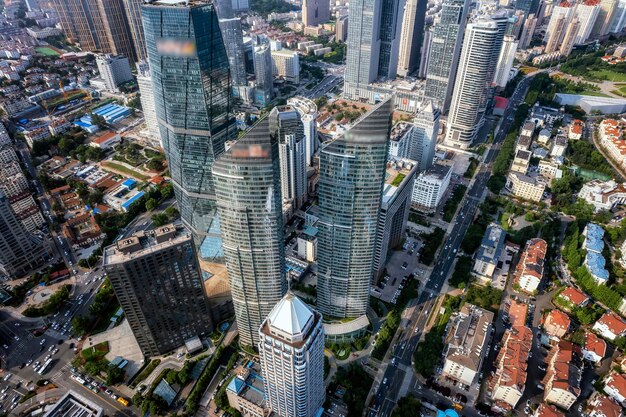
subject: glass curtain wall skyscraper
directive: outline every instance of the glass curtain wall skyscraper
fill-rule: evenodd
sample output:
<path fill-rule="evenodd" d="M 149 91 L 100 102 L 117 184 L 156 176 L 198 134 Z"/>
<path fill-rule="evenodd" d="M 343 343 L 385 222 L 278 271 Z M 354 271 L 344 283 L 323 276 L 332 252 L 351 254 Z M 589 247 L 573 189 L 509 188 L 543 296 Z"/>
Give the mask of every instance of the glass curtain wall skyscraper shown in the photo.
<path fill-rule="evenodd" d="M 146 44 L 153 84 L 154 100 L 161 139 L 168 161 L 172 180 L 183 223 L 192 230 L 202 259 L 208 262 L 221 263 L 223 256 L 211 168 L 214 162 L 225 150 L 225 142 L 235 127 L 231 111 L 231 88 L 228 59 L 221 33 L 215 8 L 211 2 L 201 1 L 192 2 L 170 0 L 141 6 Z"/>
<path fill-rule="evenodd" d="M 426 99 L 431 99 L 436 107 L 441 109 L 442 113 L 446 113 L 450 104 L 450 100 L 459 62 L 459 57 L 463 40 L 469 6 L 469 0 L 444 0 L 439 20 L 435 22 L 432 34 L 424 94 Z"/>
<path fill-rule="evenodd" d="M 258 331 L 263 321 L 286 292 L 287 288 L 283 228 L 281 188 L 278 143 L 278 137 L 270 133 L 268 118 L 264 118 L 254 126 L 213 164 L 218 211 L 221 222 L 225 259 L 241 343 L 251 346 L 258 343 Z"/>
<path fill-rule="evenodd" d="M 376 234 L 386 167 L 393 106 L 393 98 L 388 98 L 354 124 L 344 135 L 323 145 L 320 154 L 318 245 L 318 266 L 317 307 L 323 314 L 334 317 L 357 317 L 365 314 L 368 304 L 376 242 Z"/>
<path fill-rule="evenodd" d="M 123 0 L 125 10 L 134 46 L 138 61 L 146 60 L 147 56 L 145 42 L 143 27 L 141 13 L 141 6 L 146 2 L 143 0 Z"/>

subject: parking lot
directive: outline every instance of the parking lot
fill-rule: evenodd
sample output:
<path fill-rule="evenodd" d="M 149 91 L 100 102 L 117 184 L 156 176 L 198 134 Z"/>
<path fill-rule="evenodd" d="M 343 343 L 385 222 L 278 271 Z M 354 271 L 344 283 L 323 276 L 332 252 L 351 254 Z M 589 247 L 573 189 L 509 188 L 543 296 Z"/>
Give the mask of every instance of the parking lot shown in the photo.
<path fill-rule="evenodd" d="M 402 250 L 393 252 L 386 266 L 387 274 L 382 276 L 376 286 L 373 287 L 371 292 L 372 296 L 385 302 L 395 304 L 398 296 L 406 283 L 405 278 L 416 270 L 418 266 L 418 254 L 423 244 L 419 239 L 408 237 L 405 242 Z"/>

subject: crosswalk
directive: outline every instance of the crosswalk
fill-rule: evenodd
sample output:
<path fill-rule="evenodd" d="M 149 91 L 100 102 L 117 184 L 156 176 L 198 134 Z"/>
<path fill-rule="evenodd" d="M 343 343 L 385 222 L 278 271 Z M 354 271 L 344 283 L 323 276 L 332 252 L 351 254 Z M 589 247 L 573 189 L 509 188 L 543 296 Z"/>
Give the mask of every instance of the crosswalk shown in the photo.
<path fill-rule="evenodd" d="M 69 369 L 71 365 L 72 364 L 68 363 L 61 368 L 51 377 L 49 379 L 54 382 L 56 383 L 54 384 L 60 385 L 57 383 L 59 380 L 64 381 L 66 380 L 65 371 Z"/>

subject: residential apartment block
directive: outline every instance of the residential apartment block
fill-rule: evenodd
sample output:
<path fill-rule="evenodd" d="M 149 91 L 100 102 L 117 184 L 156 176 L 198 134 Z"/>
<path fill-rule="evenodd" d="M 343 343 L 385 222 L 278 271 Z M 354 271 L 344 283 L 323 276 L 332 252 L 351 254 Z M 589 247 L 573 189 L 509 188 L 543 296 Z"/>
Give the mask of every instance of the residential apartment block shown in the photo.
<path fill-rule="evenodd" d="M 536 291 L 543 277 L 544 269 L 544 265 L 547 248 L 547 244 L 545 240 L 537 238 L 533 238 L 527 242 L 516 268 L 514 279 L 514 283 L 523 291 L 528 293 L 532 293 Z"/>
<path fill-rule="evenodd" d="M 506 189 L 515 196 L 523 199 L 537 202 L 541 201 L 546 185 L 544 182 L 532 177 L 514 171 L 509 173 L 507 178 Z"/>
<path fill-rule="evenodd" d="M 498 225 L 493 223 L 488 226 L 482 239 L 481 244 L 475 254 L 472 272 L 476 276 L 487 283 L 491 283 L 491 280 L 500 262 L 500 259 L 504 251 L 506 236 L 506 232 Z"/>
<path fill-rule="evenodd" d="M 581 378 L 580 357 L 580 348 L 571 342 L 562 340 L 551 349 L 546 360 L 547 364 L 547 371 L 544 381 L 544 401 L 564 409 L 569 410 L 581 393 L 580 382 Z"/>
<path fill-rule="evenodd" d="M 416 179 L 411 200 L 413 204 L 424 209 L 435 210 L 439 205 L 445 193 L 449 186 L 452 172 L 452 166 L 446 165 L 440 163 L 436 163 L 425 171 L 421 172 Z"/>
<path fill-rule="evenodd" d="M 608 340 L 613 341 L 618 338 L 626 335 L 626 322 L 620 317 L 616 314 L 612 312 L 607 312 L 593 325 L 592 330 L 599 334 L 601 336 Z"/>

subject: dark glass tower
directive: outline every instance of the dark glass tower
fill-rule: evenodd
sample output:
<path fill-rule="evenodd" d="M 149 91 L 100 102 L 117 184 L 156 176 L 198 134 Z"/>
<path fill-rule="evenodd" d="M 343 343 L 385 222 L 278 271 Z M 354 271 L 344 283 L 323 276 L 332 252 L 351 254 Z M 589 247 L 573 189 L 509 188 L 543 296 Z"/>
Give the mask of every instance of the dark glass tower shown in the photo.
<path fill-rule="evenodd" d="M 225 142 L 234 128 L 234 119 L 231 115 L 229 62 L 220 30 L 216 9 L 211 2 L 200 1 L 168 0 L 142 6 L 142 13 L 146 45 L 153 82 L 155 106 L 161 139 L 165 150 L 183 223 L 191 229 L 198 245 L 201 258 L 209 262 L 221 261 L 223 257 L 219 223 L 216 213 L 215 193 L 211 169 L 213 162 L 225 151 Z"/>
<path fill-rule="evenodd" d="M 259 329 L 263 321 L 285 294 L 287 289 L 284 245 L 278 139 L 277 135 L 270 135 L 269 123 L 267 118 L 260 121 L 214 163 L 213 171 L 224 245 L 224 251 L 235 312 L 241 343 L 255 347 L 259 340 Z"/>
<path fill-rule="evenodd" d="M 373 274 L 373 261 L 375 253 L 377 227 L 384 181 L 393 106 L 393 98 L 388 98 L 361 119 L 341 137 L 322 146 L 320 156 L 318 245 L 318 266 L 317 307 L 323 314 L 334 317 L 359 317 L 367 312 L 370 287 Z"/>

